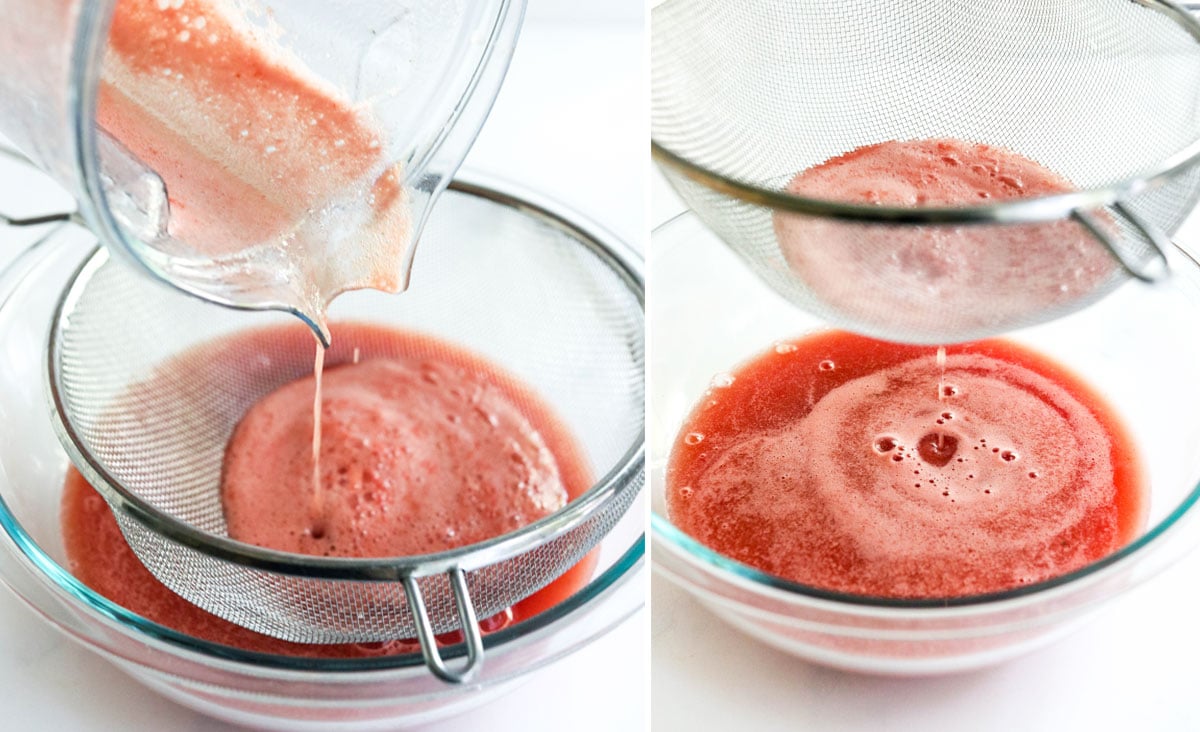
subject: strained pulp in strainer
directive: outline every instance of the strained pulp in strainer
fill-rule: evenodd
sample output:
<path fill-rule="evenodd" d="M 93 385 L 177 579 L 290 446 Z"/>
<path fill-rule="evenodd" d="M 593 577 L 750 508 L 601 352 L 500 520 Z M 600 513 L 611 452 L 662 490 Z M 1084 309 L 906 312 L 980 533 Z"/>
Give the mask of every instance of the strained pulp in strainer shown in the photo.
<path fill-rule="evenodd" d="M 367 326 L 343 324 L 336 329 L 341 353 L 357 351 L 361 361 L 333 365 L 325 370 L 321 404 L 320 485 L 311 485 L 314 378 L 306 377 L 284 385 L 259 399 L 243 416 L 229 440 L 222 473 L 221 501 L 230 538 L 281 551 L 320 556 L 385 557 L 431 554 L 485 541 L 521 528 L 562 508 L 571 497 L 579 497 L 593 482 L 580 447 L 549 408 L 532 390 L 485 361 L 441 340 Z M 267 350 L 261 343 L 279 338 L 251 332 L 218 346 L 226 352 L 244 350 L 248 360 Z M 203 355 L 186 354 L 175 361 L 183 369 L 205 368 Z M 191 381 L 195 376 L 165 372 L 158 378 Z"/>
<path fill-rule="evenodd" d="M 1022 313 L 1056 311 L 1097 291 L 1106 291 L 1118 282 L 1118 264 L 1080 224 L 1069 220 L 1035 226 L 858 228 L 824 218 L 777 211 L 773 219 L 781 253 L 792 273 L 824 302 L 861 323 L 889 322 L 903 332 L 932 332 L 939 326 L 931 314 L 939 314 L 956 329 L 986 331 L 1018 319 Z M 788 194 L 858 204 L 893 206 L 962 206 L 1073 191 L 1071 183 L 1038 163 L 999 147 L 948 139 L 881 142 L 847 152 L 797 174 L 785 187 Z"/>

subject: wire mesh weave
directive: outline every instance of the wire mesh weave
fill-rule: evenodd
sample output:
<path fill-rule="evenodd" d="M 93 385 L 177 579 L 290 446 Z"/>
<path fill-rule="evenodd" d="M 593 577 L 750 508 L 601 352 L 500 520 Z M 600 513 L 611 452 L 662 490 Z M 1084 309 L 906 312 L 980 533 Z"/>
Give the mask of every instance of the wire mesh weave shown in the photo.
<path fill-rule="evenodd" d="M 691 166 L 662 165 L 671 183 L 702 220 L 786 299 L 841 326 L 894 339 L 934 343 L 974 338 L 1044 321 L 1090 303 L 1129 278 L 1116 262 L 1080 287 L 1068 252 L 1056 262 L 1030 261 L 1019 248 L 1032 239 L 1074 239 L 1101 247 L 1072 217 L 1081 214 L 1110 234 L 1118 254 L 1135 272 L 1148 267 L 1156 252 L 1146 234 L 1110 203 L 1119 200 L 1150 229 L 1172 235 L 1200 199 L 1200 175 L 1194 161 L 1200 129 L 1200 27 L 1176 7 L 1154 0 L 923 0 L 823 2 L 816 0 L 668 0 L 652 10 L 652 136 L 657 146 Z M 856 222 L 815 211 L 784 213 L 782 204 L 748 196 L 738 186 L 780 193 L 799 172 L 859 147 L 881 142 L 949 138 L 1001 147 L 1036 161 L 1069 181 L 1078 191 L 1103 192 L 1110 199 L 1038 216 L 1041 223 L 1014 224 L 998 203 L 985 224 L 943 223 L 888 223 L 866 210 Z M 895 262 L 896 240 L 918 236 L 936 239 L 941 251 L 985 252 L 974 293 L 930 295 L 929 284 Z M 786 255 L 788 247 L 869 263 L 837 287 L 824 287 Z M 1021 281 L 1058 281 L 1069 291 L 1052 298 L 1022 297 Z M 1014 236 L 1011 225 L 1027 227 Z"/>
<path fill-rule="evenodd" d="M 220 496 L 221 469 L 226 441 L 243 414 L 257 399 L 289 381 L 312 373 L 313 338 L 302 326 L 280 332 L 249 359 L 244 350 L 221 348 L 221 337 L 292 319 L 279 314 L 235 312 L 207 304 L 155 284 L 99 253 L 84 268 L 65 297 L 52 342 L 50 378 L 68 451 L 112 506 L 123 533 L 142 562 L 167 586 L 198 606 L 245 627 L 287 640 L 314 643 L 367 642 L 416 637 L 414 618 L 399 579 L 416 576 L 435 633 L 462 627 L 447 570 L 461 567 L 478 617 L 494 615 L 544 586 L 580 560 L 607 533 L 633 501 L 642 485 L 644 324 L 640 283 L 604 245 L 562 222 L 498 198 L 451 190 L 432 220 L 417 259 L 413 287 L 400 297 L 364 292 L 347 294 L 336 303 L 330 318 L 412 329 L 466 346 L 535 387 L 581 443 L 601 483 L 547 519 L 494 540 L 435 555 L 438 560 L 322 560 L 286 554 L 299 573 L 261 564 L 262 550 L 232 543 L 232 555 L 218 552 L 226 530 Z M 351 359 L 348 344 L 338 345 L 336 338 L 326 365 Z M 386 357 L 385 345 L 359 342 L 364 358 Z"/>

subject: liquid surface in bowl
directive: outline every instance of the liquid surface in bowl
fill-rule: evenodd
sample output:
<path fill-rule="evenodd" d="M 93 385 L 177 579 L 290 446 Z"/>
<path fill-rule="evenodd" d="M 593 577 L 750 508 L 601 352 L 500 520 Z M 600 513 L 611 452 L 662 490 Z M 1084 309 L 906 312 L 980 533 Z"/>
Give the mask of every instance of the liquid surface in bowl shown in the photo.
<path fill-rule="evenodd" d="M 282 274 L 294 307 L 322 320 L 326 304 L 344 290 L 368 287 L 395 292 L 403 287 L 403 265 L 411 245 L 410 212 L 399 166 L 387 160 L 387 139 L 369 112 L 313 72 L 274 37 L 269 20 L 254 21 L 245 6 L 225 0 L 119 0 L 114 11 L 98 98 L 97 122 L 104 131 L 163 180 L 169 202 L 167 232 L 176 242 L 162 246 L 229 260 L 230 278 L 244 259 L 272 266 Z"/>
<path fill-rule="evenodd" d="M 478 356 L 428 336 L 364 325 L 337 324 L 333 364 L 327 372 L 322 410 L 321 503 L 313 504 L 311 436 L 314 380 L 308 377 L 286 384 L 258 401 L 242 419 L 227 446 L 222 495 L 230 536 L 243 541 L 290 552 L 336 556 L 400 556 L 442 551 L 507 533 L 554 512 L 592 486 L 584 453 L 547 404 L 520 382 Z M 285 642 L 243 629 L 193 606 L 159 583 L 128 547 L 106 503 L 73 469 L 65 485 L 61 521 L 72 574 L 110 600 L 155 622 L 205 640 L 262 652 L 314 656 L 357 656 L 411 652 L 418 648 L 413 640 L 381 644 L 306 645 Z M 487 632 L 535 615 L 567 598 L 587 582 L 596 564 L 594 552 L 549 586 L 482 625 Z M 282 348 L 312 348 L 312 335 L 300 327 L 253 331 L 210 345 L 243 359 L 265 358 Z M 205 369 L 206 359 L 192 359 L 159 377 L 192 381 L 187 369 Z M 356 352 L 362 361 L 338 361 Z"/>
<path fill-rule="evenodd" d="M 1096 290 L 1113 276 L 1117 266 L 1110 255 L 1082 226 L 1070 221 L 1000 226 L 901 226 L 861 225 L 779 212 L 773 220 L 780 249 L 790 269 L 823 301 L 858 320 L 920 334 L 990 327 L 1015 321 L 1064 306 Z M 906 207 L 967 206 L 1073 191 L 1072 183 L 1040 164 L 1003 148 L 949 139 L 884 142 L 855 149 L 799 173 L 785 186 L 788 194 L 858 204 Z"/>
<path fill-rule="evenodd" d="M 730 374 L 718 376 L 685 422 L 673 448 L 667 474 L 668 516 L 680 529 L 720 553 L 771 574 L 802 584 L 858 595 L 903 598 L 957 597 L 1007 590 L 1079 569 L 1127 544 L 1143 528 L 1147 489 L 1133 441 L 1102 397 L 1061 366 L 1014 343 L 991 340 L 937 349 L 888 343 L 833 330 L 781 344 Z"/>

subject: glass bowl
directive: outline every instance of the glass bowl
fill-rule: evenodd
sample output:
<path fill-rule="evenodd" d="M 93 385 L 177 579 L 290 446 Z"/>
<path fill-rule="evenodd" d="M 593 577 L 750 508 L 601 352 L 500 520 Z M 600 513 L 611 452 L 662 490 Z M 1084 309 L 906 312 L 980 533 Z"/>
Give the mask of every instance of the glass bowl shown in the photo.
<path fill-rule="evenodd" d="M 485 637 L 484 667 L 470 684 L 451 685 L 432 677 L 420 654 L 351 659 L 306 659 L 247 652 L 182 635 L 119 607 L 80 583 L 69 573 L 58 520 L 64 473 L 69 462 L 54 432 L 45 394 L 47 333 L 55 303 L 73 272 L 96 251 L 93 236 L 69 226 L 29 247 L 0 276 L 0 348 L 7 377 L 0 385 L 0 418 L 21 439 L 6 442 L 0 453 L 0 579 L 52 625 L 156 691 L 198 711 L 235 723 L 270 729 L 387 729 L 424 724 L 477 707 L 518 684 L 526 675 L 586 645 L 625 620 L 643 605 L 644 499 L 640 498 L 600 544 L 598 568 L 592 580 L 568 600 L 530 619 Z M 584 236 L 554 238 L 550 232 L 592 233 L 591 252 L 600 261 L 632 271 L 629 296 L 637 303 L 640 296 L 637 256 L 593 229 L 576 228 L 549 206 L 473 183 L 451 190 L 431 222 L 427 252 L 447 241 L 446 246 L 475 246 L 505 233 L 527 232 L 530 218 L 547 231 L 542 237 L 517 237 L 533 245 L 551 245 L 564 239 L 582 244 Z M 295 321 L 283 313 L 254 313 L 248 326 Z M 460 655 L 461 646 L 442 649 L 449 659 Z M 628 346 L 640 353 L 640 339 Z M 407 295 L 394 298 L 398 308 Z M 362 292 L 361 297 L 389 297 Z"/>
<path fill-rule="evenodd" d="M 888 600 L 836 593 L 783 580 L 717 554 L 680 531 L 666 517 L 664 494 L 666 460 L 679 427 L 714 376 L 771 347 L 772 343 L 829 327 L 790 305 L 760 283 L 694 215 L 688 212 L 654 231 L 650 267 L 654 283 L 649 322 L 656 342 L 649 363 L 651 527 L 654 568 L 732 626 L 761 641 L 809 661 L 853 671 L 900 675 L 954 672 L 987 666 L 1022 654 L 1069 632 L 1095 611 L 1177 560 L 1194 544 L 1198 531 L 1192 514 L 1200 489 L 1200 421 L 1193 418 L 1200 403 L 1200 383 L 1194 378 L 1200 359 L 1200 267 L 1182 248 L 1169 251 L 1173 276 L 1157 285 L 1128 282 L 1099 303 L 1061 319 L 1005 335 L 1064 364 L 1106 397 L 1136 440 L 1149 479 L 1148 519 L 1143 533 L 1120 551 L 1070 574 L 1005 592 L 943 600 Z"/>

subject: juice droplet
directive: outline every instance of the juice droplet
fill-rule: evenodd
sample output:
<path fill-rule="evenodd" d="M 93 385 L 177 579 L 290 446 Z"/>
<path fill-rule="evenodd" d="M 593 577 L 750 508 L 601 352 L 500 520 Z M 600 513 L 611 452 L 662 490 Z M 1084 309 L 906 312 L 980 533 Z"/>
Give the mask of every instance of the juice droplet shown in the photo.
<path fill-rule="evenodd" d="M 479 624 L 482 632 L 487 633 L 493 633 L 506 627 L 512 622 L 514 617 L 512 609 L 510 608 L 504 610 L 497 614 L 483 620 Z"/>
<path fill-rule="evenodd" d="M 824 371 L 831 371 L 835 369 L 836 365 L 834 361 L 830 360 L 822 360 L 818 366 L 819 370 Z"/>
<path fill-rule="evenodd" d="M 1032 479 L 1036 479 L 1038 477 L 1038 473 L 1036 471 L 1032 471 L 1028 473 L 1028 477 Z"/>
<path fill-rule="evenodd" d="M 941 394 L 943 398 L 947 398 L 952 397 L 958 395 L 959 391 L 957 387 L 953 385 L 942 385 L 941 390 Z"/>
<path fill-rule="evenodd" d="M 1012 462 L 1018 459 L 1018 454 L 1011 450 L 1005 450 L 1000 453 L 1001 459 L 1007 462 Z"/>
<path fill-rule="evenodd" d="M 684 486 L 678 489 L 678 493 L 680 498 L 687 499 L 691 498 L 693 494 L 693 489 L 689 486 Z"/>
<path fill-rule="evenodd" d="M 937 393 L 939 401 L 946 399 L 945 388 L 946 351 L 944 346 L 939 346 L 936 357 L 936 361 L 939 371 Z"/>
<path fill-rule="evenodd" d="M 692 432 L 685 435 L 684 440 L 685 444 L 690 445 L 696 445 L 700 443 L 704 440 L 704 434 L 696 432 Z"/>

